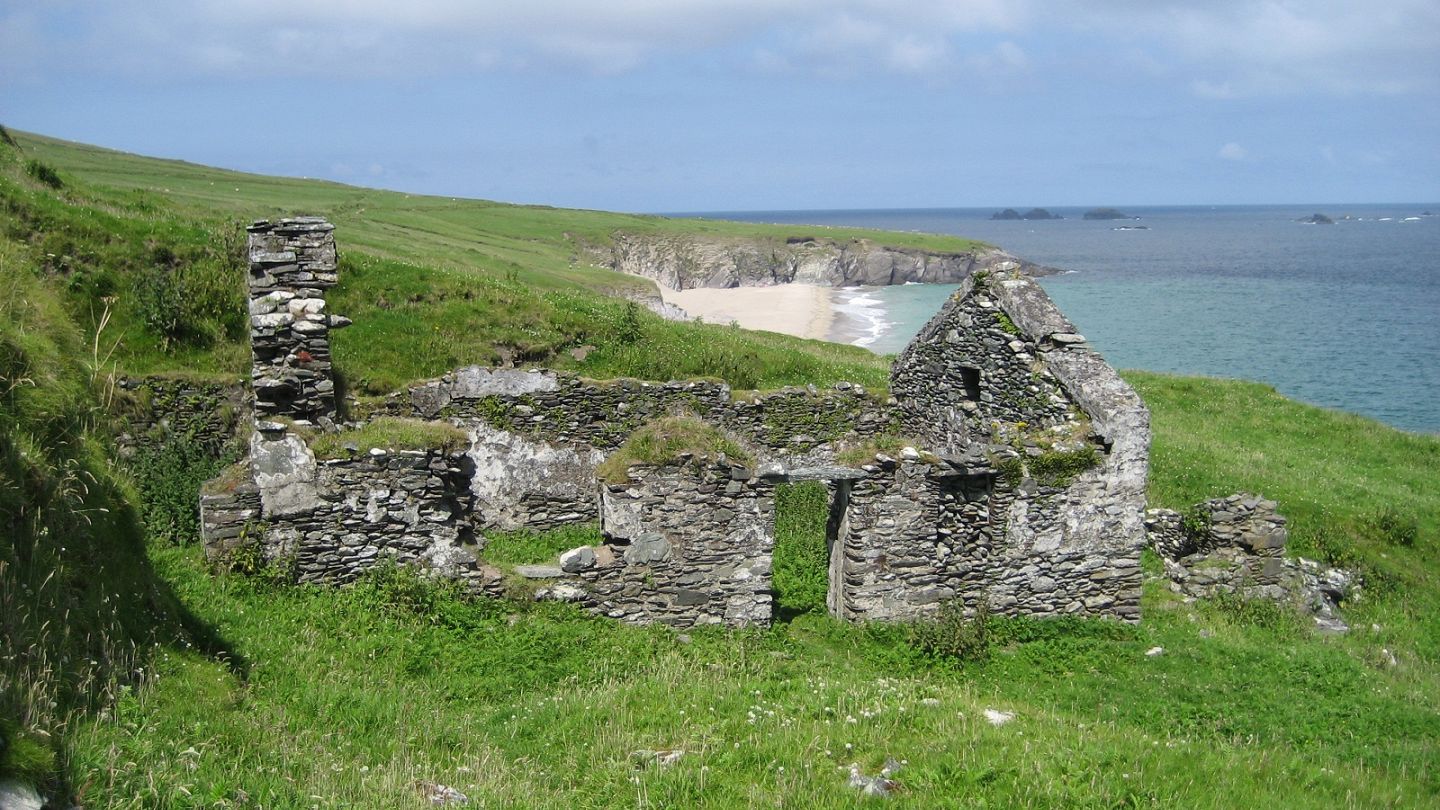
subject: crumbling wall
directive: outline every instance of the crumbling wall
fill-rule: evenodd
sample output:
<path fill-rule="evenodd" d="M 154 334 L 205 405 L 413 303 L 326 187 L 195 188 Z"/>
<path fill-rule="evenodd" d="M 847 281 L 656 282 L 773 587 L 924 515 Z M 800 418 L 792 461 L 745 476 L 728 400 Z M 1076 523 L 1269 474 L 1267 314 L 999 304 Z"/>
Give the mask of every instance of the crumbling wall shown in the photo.
<path fill-rule="evenodd" d="M 261 422 L 252 438 L 248 463 L 253 479 L 229 491 L 202 496 L 204 540 L 208 557 L 219 562 L 234 557 L 245 543 L 253 543 L 256 562 L 286 569 L 298 582 L 349 582 L 380 562 L 417 564 L 480 587 L 498 574 L 481 569 L 469 525 L 469 462 L 463 452 L 375 450 L 355 458 L 317 459 L 304 439 L 278 422 Z"/>
<path fill-rule="evenodd" d="M 1277 503 L 1252 494 L 1242 493 L 1198 503 L 1187 518 L 1172 510 L 1159 509 L 1147 511 L 1145 519 L 1151 546 L 1162 559 L 1171 590 L 1190 598 L 1213 598 L 1226 593 L 1244 599 L 1266 599 L 1292 606 L 1309 614 L 1321 630 L 1342 631 L 1348 629 L 1337 608 L 1359 586 L 1354 572 L 1327 567 L 1310 560 L 1286 558 L 1285 549 L 1288 538 L 1287 520 L 1277 512 Z"/>
<path fill-rule="evenodd" d="M 749 468 L 707 460 L 693 460 L 660 467 L 631 466 L 629 482 L 602 486 L 603 512 L 602 527 L 611 541 L 602 547 L 576 549 L 561 556 L 559 568 L 529 572 L 563 577 L 543 591 L 545 597 L 577 602 L 596 613 L 635 624 L 662 623 L 678 627 L 711 624 L 738 626 L 769 623 L 772 612 L 771 557 L 773 550 L 774 478 L 759 476 Z"/>
<path fill-rule="evenodd" d="M 387 404 L 387 412 L 427 419 L 443 418 L 483 422 L 492 427 L 550 444 L 613 450 L 646 422 L 679 411 L 687 411 L 726 428 L 771 457 L 803 454 L 843 438 L 862 439 L 895 427 L 890 408 L 854 383 L 842 382 L 831 388 L 792 387 L 735 399 L 729 386 L 719 381 L 694 380 L 659 383 L 628 379 L 596 381 L 565 372 L 490 368 L 471 366 L 410 388 Z"/>
<path fill-rule="evenodd" d="M 211 458 L 232 452 L 239 426 L 248 421 L 248 405 L 242 381 L 224 382 L 202 381 L 166 376 L 123 378 L 118 382 L 121 423 L 115 440 L 121 457 L 128 457 L 137 452 L 156 451 L 175 441 L 183 441 Z"/>
<path fill-rule="evenodd" d="M 655 383 L 633 380 L 593 381 L 568 373 L 545 370 L 496 369 L 472 366 L 418 385 L 392 398 L 386 409 L 390 413 L 428 419 L 445 418 L 463 425 L 473 434 L 471 456 L 476 472 L 472 485 L 478 528 L 547 530 L 564 524 L 592 522 L 599 516 L 594 471 L 607 454 L 648 421 L 679 411 L 688 411 L 726 429 L 756 449 L 764 460 L 779 460 L 794 465 L 832 462 L 837 441 L 859 442 L 894 428 L 895 422 L 887 406 L 854 383 L 841 383 L 829 389 L 796 386 L 734 400 L 726 384 L 707 380 Z"/>

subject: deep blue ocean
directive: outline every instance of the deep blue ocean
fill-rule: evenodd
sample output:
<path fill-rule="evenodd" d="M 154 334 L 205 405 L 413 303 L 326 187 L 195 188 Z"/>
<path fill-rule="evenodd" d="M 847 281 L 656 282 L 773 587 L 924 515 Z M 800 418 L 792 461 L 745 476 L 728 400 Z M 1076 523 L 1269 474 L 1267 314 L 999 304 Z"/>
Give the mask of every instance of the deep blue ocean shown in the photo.
<path fill-rule="evenodd" d="M 1405 430 L 1440 433 L 1440 215 L 1440 203 L 1384 205 L 1161 207 L 1121 209 L 1139 220 L 1085 221 L 1082 209 L 1050 208 L 1066 219 L 1045 221 L 991 221 L 992 209 L 942 209 L 709 213 L 710 217 L 764 222 L 854 226 L 963 235 L 987 241 L 1026 259 L 1068 271 L 1041 281 L 1056 303 L 1115 367 L 1261 380 L 1298 400 L 1364 414 Z M 883 353 L 900 351 L 954 288 L 937 284 L 849 290 L 839 297 L 844 337 Z M 1297 220 L 1318 212 L 1336 219 L 1335 225 L 1300 224 Z"/>

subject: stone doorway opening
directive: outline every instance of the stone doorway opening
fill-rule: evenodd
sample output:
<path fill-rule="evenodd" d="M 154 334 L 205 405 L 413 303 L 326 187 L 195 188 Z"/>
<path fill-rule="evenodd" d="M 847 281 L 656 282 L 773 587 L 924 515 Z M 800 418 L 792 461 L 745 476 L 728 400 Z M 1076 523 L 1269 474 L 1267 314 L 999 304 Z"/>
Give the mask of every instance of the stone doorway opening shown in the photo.
<path fill-rule="evenodd" d="M 774 590 L 773 617 L 779 621 L 790 621 L 802 615 L 826 613 L 838 616 L 841 599 L 843 561 L 839 558 L 843 547 L 839 542 L 848 505 L 849 481 L 796 477 L 792 474 L 790 482 L 777 485 L 774 508 L 774 549 L 772 557 L 772 583 Z"/>

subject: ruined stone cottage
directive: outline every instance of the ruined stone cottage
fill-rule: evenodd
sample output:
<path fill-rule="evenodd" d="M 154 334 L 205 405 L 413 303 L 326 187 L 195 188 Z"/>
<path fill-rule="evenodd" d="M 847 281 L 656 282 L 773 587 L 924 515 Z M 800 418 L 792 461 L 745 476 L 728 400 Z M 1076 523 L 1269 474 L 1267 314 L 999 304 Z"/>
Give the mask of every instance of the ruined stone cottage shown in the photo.
<path fill-rule="evenodd" d="M 593 381 L 557 371 L 467 367 L 395 394 L 385 410 L 392 416 L 425 420 L 457 441 L 431 449 L 316 452 L 310 435 L 327 435 L 328 446 L 344 448 L 353 425 L 338 424 L 327 334 L 349 322 L 326 311 L 325 291 L 337 281 L 333 228 L 320 219 L 296 218 L 250 226 L 250 276 L 255 428 L 245 460 L 201 496 L 206 551 L 216 560 L 247 549 L 267 560 L 285 562 L 301 582 L 346 582 L 383 560 L 418 565 L 497 593 L 508 579 L 529 582 L 541 597 L 573 601 L 595 613 L 635 623 L 748 625 L 769 622 L 774 600 L 771 578 L 776 487 L 802 480 L 824 481 L 830 497 L 828 606 L 833 615 L 852 620 L 900 620 L 929 615 L 951 599 L 1017 616 L 1084 615 L 1139 620 L 1149 413 L 1137 395 L 1088 345 L 1033 281 L 1002 268 L 969 276 L 893 365 L 888 397 L 846 383 L 741 397 L 716 381 Z M 683 410 L 751 449 L 754 461 L 689 457 L 659 466 L 631 466 L 621 482 L 599 480 L 596 470 L 627 438 L 653 420 Z M 598 523 L 605 539 L 601 545 L 573 549 L 548 564 L 503 571 L 486 561 L 487 534 L 522 528 L 543 530 L 574 523 Z"/>

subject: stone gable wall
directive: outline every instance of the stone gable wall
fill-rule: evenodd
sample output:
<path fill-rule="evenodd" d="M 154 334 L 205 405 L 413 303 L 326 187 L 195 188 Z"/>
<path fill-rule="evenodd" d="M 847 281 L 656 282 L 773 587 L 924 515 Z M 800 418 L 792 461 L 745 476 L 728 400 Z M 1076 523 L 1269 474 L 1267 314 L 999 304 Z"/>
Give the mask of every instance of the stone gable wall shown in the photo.
<path fill-rule="evenodd" d="M 928 441 L 937 450 L 955 453 L 970 445 L 988 440 L 995 432 L 994 423 L 1021 424 L 1041 429 L 1070 419 L 1072 401 L 1047 367 L 1036 339 L 1020 331 L 987 288 L 967 280 L 899 356 L 891 371 L 891 388 L 906 433 Z"/>

